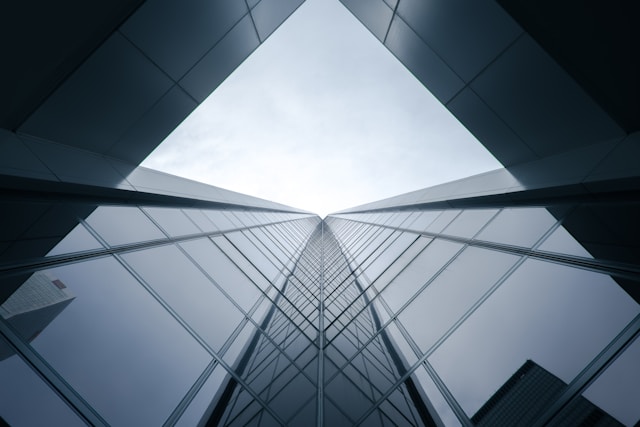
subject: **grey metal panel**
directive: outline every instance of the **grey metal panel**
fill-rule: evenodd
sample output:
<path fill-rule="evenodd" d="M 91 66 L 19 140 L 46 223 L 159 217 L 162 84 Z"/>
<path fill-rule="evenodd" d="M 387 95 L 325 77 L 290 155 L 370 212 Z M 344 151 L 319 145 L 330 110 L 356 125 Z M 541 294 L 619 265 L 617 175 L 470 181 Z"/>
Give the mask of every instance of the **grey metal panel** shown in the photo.
<path fill-rule="evenodd" d="M 14 241 L 2 254 L 2 260 L 7 263 L 37 257 L 47 253 L 50 250 L 60 241 L 60 237 L 45 237 L 43 238 L 22 239 Z"/>
<path fill-rule="evenodd" d="M 491 0 L 404 0 L 399 3 L 397 12 L 432 49 L 465 81 L 469 82 L 518 36 L 522 31 L 519 26 L 498 4 Z"/>
<path fill-rule="evenodd" d="M 109 162 L 106 158 L 87 151 L 76 148 L 44 141 L 39 141 L 23 137 L 26 145 L 41 159 L 60 181 L 65 182 L 96 185 L 113 188 L 133 189 L 124 178 Z"/>
<path fill-rule="evenodd" d="M 526 188 L 508 169 L 500 169 L 488 172 L 463 179 L 446 183 L 362 205 L 340 211 L 344 212 L 395 207 L 422 203 L 441 202 L 467 197 L 474 197 L 493 194 L 499 194 L 525 190 Z"/>
<path fill-rule="evenodd" d="M 106 152 L 122 134 L 164 94 L 171 86 L 171 80 L 163 73 L 119 33 L 114 33 L 51 97 L 47 99 L 19 130 L 20 132 L 101 153 Z"/>
<path fill-rule="evenodd" d="M 256 48 L 259 44 L 258 37 L 249 16 L 245 16 L 239 23 L 235 25 L 217 45 L 210 51 L 180 80 L 179 84 L 197 101 L 201 102 Z"/>
<path fill-rule="evenodd" d="M 245 1 L 231 0 L 216 0 L 212 1 L 194 0 L 176 2 L 169 0 L 152 0 L 144 3 L 122 26 L 120 31 L 142 50 L 161 68 L 175 80 L 179 79 L 241 19 L 248 11 Z"/>
<path fill-rule="evenodd" d="M 640 131 L 640 50 L 639 3 L 632 1 L 620 1 L 603 3 L 575 2 L 504 0 L 496 0 L 500 5 L 539 43 L 562 68 L 566 70 L 587 93 L 628 132 Z"/>
<path fill-rule="evenodd" d="M 150 109 L 141 117 L 109 151 L 108 155 L 122 159 L 133 164 L 138 164 L 153 151 L 166 136 L 175 129 L 186 116 L 197 107 L 197 103 L 176 84 Z"/>
<path fill-rule="evenodd" d="M 101 42 L 105 40 L 130 13 L 140 4 L 143 0 L 103 0 L 88 2 L 81 0 L 67 0 L 63 2 L 53 2 L 46 0 L 31 0 L 27 2 L 9 1 L 2 3 L 2 24 L 0 28 L 0 52 L 2 52 L 2 66 L 0 73 L 0 126 L 14 131 L 39 105 L 60 84 L 82 63 Z"/>
<path fill-rule="evenodd" d="M 448 103 L 447 107 L 474 136 L 505 166 L 533 160 L 538 157 L 509 127 L 496 113 L 483 102 L 471 88 L 467 87 Z"/>
<path fill-rule="evenodd" d="M 165 195 L 194 198 L 209 201 L 237 204 L 250 207 L 259 207 L 290 211 L 305 212 L 298 209 L 274 202 L 220 188 L 146 168 L 140 167 L 131 170 L 131 166 L 122 162 L 114 161 L 110 163 L 124 175 L 126 179 L 137 191 L 155 193 Z"/>
<path fill-rule="evenodd" d="M 608 179 L 623 178 L 634 176 L 640 176 L 640 132 L 636 132 L 628 136 L 616 146 L 590 174 L 585 181 L 595 181 Z"/>
<path fill-rule="evenodd" d="M 530 36 L 524 35 L 482 73 L 471 85 L 475 92 L 514 130 L 537 155 L 544 156 L 553 154 L 595 142 L 624 137 L 624 132 L 611 119 L 542 49 Z"/>
<path fill-rule="evenodd" d="M 581 183 L 586 177 L 611 150 L 616 145 L 616 141 L 605 141 L 599 143 L 588 145 L 531 162 L 515 165 L 509 168 L 510 172 L 517 177 L 521 184 L 527 188 L 532 189 Z"/>
<path fill-rule="evenodd" d="M 7 241 L 16 240 L 25 233 L 44 216 L 49 208 L 49 205 L 44 204 L 40 205 L 11 203 L 2 201 L 0 204 L 3 213 L 2 228 L 0 228 L 0 241 Z"/>
<path fill-rule="evenodd" d="M 393 16 L 393 10 L 381 0 L 340 0 L 380 41 L 384 42 Z"/>
<path fill-rule="evenodd" d="M 395 16 L 391 25 L 385 44 L 391 51 L 441 102 L 446 104 L 455 94 L 463 88 L 464 83 L 442 59 L 401 19 Z"/>
<path fill-rule="evenodd" d="M 2 154 L 0 157 L 0 174 L 14 175 L 45 179 L 56 179 L 49 169 L 36 157 L 14 133 L 0 129 L 0 151 Z"/>

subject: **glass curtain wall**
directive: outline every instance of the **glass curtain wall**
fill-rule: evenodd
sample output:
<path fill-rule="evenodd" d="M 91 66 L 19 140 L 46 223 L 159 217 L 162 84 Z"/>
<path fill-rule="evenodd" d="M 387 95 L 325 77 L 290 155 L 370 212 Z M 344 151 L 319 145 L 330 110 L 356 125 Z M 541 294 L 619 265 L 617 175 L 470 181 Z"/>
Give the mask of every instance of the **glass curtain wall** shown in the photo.
<path fill-rule="evenodd" d="M 57 425 L 196 425 L 209 414 L 212 401 L 229 377 L 244 382 L 237 369 L 250 337 L 258 330 L 280 295 L 286 277 L 320 219 L 311 215 L 253 210 L 218 210 L 117 206 L 79 206 L 76 210 L 65 204 L 57 220 L 80 222 L 45 255 L 2 263 L 2 287 L 18 287 L 0 306 L 0 418 L 11 426 L 49 424 L 53 419 Z M 23 203 L 24 212 L 40 212 L 54 207 L 36 203 Z M 253 396 L 258 405 L 265 404 L 258 396 Z"/>
<path fill-rule="evenodd" d="M 639 272 L 629 258 L 634 248 L 623 248 L 607 258 L 595 250 L 607 239 L 601 235 L 589 242 L 575 240 L 577 214 L 585 213 L 585 206 L 522 207 L 431 210 L 394 210 L 331 215 L 323 221 L 313 215 L 262 210 L 219 210 L 148 207 L 66 205 L 56 216 L 58 224 L 73 224 L 43 256 L 4 257 L 0 270 L 1 289 L 16 289 L 0 306 L 0 418 L 11 426 L 38 425 L 53 419 L 67 425 L 314 425 L 349 426 L 430 425 L 462 426 L 502 424 L 635 426 L 640 418 L 637 405 L 640 380 L 640 307 L 627 291 L 637 289 Z M 48 207 L 26 202 L 7 230 L 42 214 Z M 14 245 L 29 243 L 27 231 Z"/>
<path fill-rule="evenodd" d="M 437 412 L 433 416 L 446 425 L 488 425 L 486 419 L 501 419 L 504 425 L 637 425 L 640 417 L 637 401 L 639 394 L 640 306 L 624 289 L 638 289 L 638 266 L 622 262 L 633 250 L 632 246 L 610 251 L 610 259 L 595 258 L 562 224 L 576 224 L 576 215 L 585 213 L 586 206 L 555 206 L 549 209 L 542 207 L 428 210 L 402 210 L 333 215 L 326 220 L 353 266 L 354 278 L 363 288 L 362 304 L 374 307 L 382 322 L 376 333 L 386 332 L 405 360 L 407 369 Z M 363 422 L 373 409 L 386 405 L 387 391 L 356 422 Z M 596 235 L 589 246 L 603 246 L 605 231 L 594 227 Z M 354 354 L 363 354 L 369 346 L 359 345 Z M 342 316 L 345 326 L 358 317 Z M 518 381 L 527 371 L 535 379 Z M 601 207 L 588 207 L 590 212 L 603 211 Z M 628 211 L 634 206 L 625 206 L 617 211 Z M 389 390 L 401 383 L 397 381 L 385 390 Z M 617 212 L 612 205 L 605 212 Z"/>
<path fill-rule="evenodd" d="M 230 381 L 223 397 L 218 402 L 210 425 L 355 425 L 361 418 L 365 425 L 412 425 L 433 424 L 415 384 L 410 378 L 401 379 L 406 373 L 405 366 L 385 331 L 378 333 L 381 323 L 332 231 L 323 221 L 313 232 L 264 321 L 261 329 L 255 333 L 238 370 L 245 382 Z M 267 404 L 258 405 L 255 395 Z M 376 406 L 375 402 L 382 397 L 384 402 Z"/>

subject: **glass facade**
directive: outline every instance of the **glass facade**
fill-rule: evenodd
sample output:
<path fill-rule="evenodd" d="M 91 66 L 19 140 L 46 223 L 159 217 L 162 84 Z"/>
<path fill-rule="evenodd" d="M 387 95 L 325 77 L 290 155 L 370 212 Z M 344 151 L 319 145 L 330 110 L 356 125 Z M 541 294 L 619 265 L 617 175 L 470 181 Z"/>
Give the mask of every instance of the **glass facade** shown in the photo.
<path fill-rule="evenodd" d="M 340 0 L 491 152 L 506 168 L 370 203 L 322 218 L 298 209 L 138 167 L 141 160 L 289 16 L 304 0 L 113 1 L 100 9 L 83 9 L 76 4 L 16 3 L 9 7 L 0 84 L 8 95 L 0 114 L 0 425 L 393 426 L 555 425 L 564 426 L 640 426 L 640 179 L 640 138 L 633 87 L 637 87 L 631 6 L 520 6 L 508 1 Z"/>
<path fill-rule="evenodd" d="M 78 223 L 44 255 L 4 262 L 0 281 L 16 289 L 0 306 L 0 417 L 10 425 L 35 425 L 54 418 L 65 424 L 124 425 L 490 425 L 492 417 L 510 419 L 509 423 L 573 425 L 596 414 L 612 425 L 634 425 L 640 418 L 637 401 L 640 370 L 637 361 L 640 306 L 624 289 L 637 285 L 637 273 L 625 263 L 593 257 L 562 225 L 575 219 L 579 206 L 389 210 L 335 214 L 323 220 L 310 214 L 251 209 L 209 209 L 145 206 L 74 206 L 65 212 Z M 515 388 L 513 377 L 532 363 L 541 372 Z M 40 410 L 25 411 L 32 404 Z"/>

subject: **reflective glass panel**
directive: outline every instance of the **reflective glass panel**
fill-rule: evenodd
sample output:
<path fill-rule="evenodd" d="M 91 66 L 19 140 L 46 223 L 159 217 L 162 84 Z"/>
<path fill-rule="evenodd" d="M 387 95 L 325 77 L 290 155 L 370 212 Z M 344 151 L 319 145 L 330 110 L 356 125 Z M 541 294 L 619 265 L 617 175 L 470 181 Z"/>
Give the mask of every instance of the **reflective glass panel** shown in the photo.
<path fill-rule="evenodd" d="M 244 316 L 223 294 L 179 249 L 172 245 L 160 247 L 124 254 L 123 258 L 159 295 L 183 319 L 215 350 L 219 350 Z"/>
<path fill-rule="evenodd" d="M 53 419 L 61 425 L 70 426 L 84 426 L 85 424 L 39 376 L 26 364 L 0 336 L 0 393 L 0 425 L 3 421 L 12 426 L 26 426 L 49 425 Z"/>
<path fill-rule="evenodd" d="M 556 223 L 556 219 L 544 208 L 505 208 L 475 237 L 478 239 L 501 243 L 527 247 L 533 246 L 540 238 L 545 233 Z"/>
<path fill-rule="evenodd" d="M 529 359 L 567 384 L 580 372 L 639 311 L 638 306 L 609 276 L 588 271 L 535 260 L 527 260 L 442 344 L 429 359 L 465 411 L 471 416 Z"/>
<path fill-rule="evenodd" d="M 108 244 L 113 246 L 123 244 L 165 238 L 166 237 L 149 219 L 141 210 L 135 207 L 100 206 L 88 217 L 86 221 Z"/>
<path fill-rule="evenodd" d="M 171 236 L 178 236 L 199 233 L 200 231 L 196 226 L 180 209 L 174 208 L 156 208 L 148 207 L 143 210 L 154 219 L 162 228 L 166 232 Z"/>
<path fill-rule="evenodd" d="M 208 239 L 199 239 L 192 241 L 184 242 L 180 244 L 189 254 L 210 276 L 216 283 L 224 289 L 231 298 L 241 306 L 247 313 L 261 294 L 259 288 L 254 284 L 250 280 L 243 272 L 238 269 L 224 253 Z"/>
<path fill-rule="evenodd" d="M 634 342 L 607 368 L 583 394 L 583 396 L 625 425 L 636 425 L 640 419 L 640 381 L 640 339 L 636 338 Z"/>
<path fill-rule="evenodd" d="M 5 302 L 3 316 L 62 377 L 112 425 L 161 425 L 212 358 L 141 285 L 112 256 L 37 272 L 25 283 L 23 292 L 18 288 L 15 300 Z"/>

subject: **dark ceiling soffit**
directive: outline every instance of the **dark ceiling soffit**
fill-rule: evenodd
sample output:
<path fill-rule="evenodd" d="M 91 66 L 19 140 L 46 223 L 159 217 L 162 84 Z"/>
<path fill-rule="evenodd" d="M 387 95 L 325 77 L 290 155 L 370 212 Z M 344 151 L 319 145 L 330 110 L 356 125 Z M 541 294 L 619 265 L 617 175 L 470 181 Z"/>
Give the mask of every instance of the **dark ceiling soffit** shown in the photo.
<path fill-rule="evenodd" d="M 0 178 L 0 198 L 4 201 L 53 202 L 69 202 L 108 205 L 136 205 L 175 208 L 202 208 L 224 210 L 244 210 L 295 213 L 308 213 L 293 209 L 289 210 L 211 201 L 203 200 L 194 198 L 159 194 L 90 185 L 39 180 L 30 178 L 4 176 Z"/>
<path fill-rule="evenodd" d="M 604 7 L 602 2 L 577 0 L 569 1 L 543 0 L 534 1 L 524 0 L 497 0 L 504 10 L 512 16 L 579 85 L 623 128 L 629 133 L 640 130 L 640 47 L 640 27 L 637 22 L 640 17 L 640 5 L 637 1 L 617 0 L 609 2 Z"/>
<path fill-rule="evenodd" d="M 90 2 L 75 0 L 56 2 L 35 0 L 19 2 L 7 2 L 2 8 L 2 12 L 6 19 L 5 24 L 0 30 L 0 47 L 7 57 L 8 61 L 0 71 L 0 127 L 14 131 L 61 85 L 66 81 L 105 40 L 143 4 L 144 0 L 105 0 Z"/>
<path fill-rule="evenodd" d="M 606 203 L 617 203 L 640 202 L 640 177 L 627 178 L 607 181 L 603 191 L 597 189 L 601 183 L 587 184 L 575 184 L 512 192 L 429 202 L 377 208 L 344 210 L 335 214 L 343 214 L 424 210 L 457 209 L 538 206 L 548 206 L 581 203 L 595 204 Z"/>

